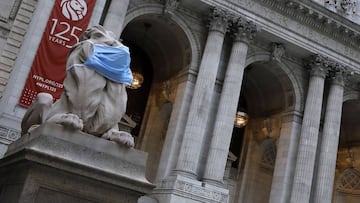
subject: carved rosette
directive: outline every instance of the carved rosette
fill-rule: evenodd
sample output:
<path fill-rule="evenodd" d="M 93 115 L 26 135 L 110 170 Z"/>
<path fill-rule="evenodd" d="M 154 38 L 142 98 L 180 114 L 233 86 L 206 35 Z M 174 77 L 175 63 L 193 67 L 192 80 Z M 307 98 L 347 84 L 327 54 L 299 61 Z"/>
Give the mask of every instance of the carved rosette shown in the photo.
<path fill-rule="evenodd" d="M 228 31 L 229 25 L 229 19 L 231 18 L 231 14 L 221 9 L 217 8 L 213 8 L 211 14 L 210 12 L 209 21 L 208 28 L 209 26 L 209 31 L 215 31 L 220 32 L 223 34 L 224 34 Z"/>
<path fill-rule="evenodd" d="M 249 43 L 255 37 L 256 33 L 260 31 L 260 27 L 258 25 L 251 21 L 241 17 L 237 18 L 232 20 L 232 32 L 235 41 L 241 41 L 247 43 Z"/>

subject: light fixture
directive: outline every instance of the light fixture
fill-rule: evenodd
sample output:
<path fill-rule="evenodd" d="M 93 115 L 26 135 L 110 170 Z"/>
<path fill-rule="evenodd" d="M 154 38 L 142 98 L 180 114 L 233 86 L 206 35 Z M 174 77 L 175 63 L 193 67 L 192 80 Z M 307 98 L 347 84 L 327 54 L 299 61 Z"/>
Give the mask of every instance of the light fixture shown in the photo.
<path fill-rule="evenodd" d="M 132 68 L 132 72 L 133 80 L 132 84 L 127 87 L 130 89 L 137 89 L 141 87 L 144 81 L 144 78 L 142 74 L 142 70 L 141 66 L 139 67 L 135 65 Z M 144 29 L 141 46 L 142 48 L 142 50 L 145 46 L 145 42 L 148 30 L 153 26 L 149 23 L 145 22 L 142 24 L 144 25 Z M 132 54 L 140 54 L 135 51 L 136 52 Z"/>
<path fill-rule="evenodd" d="M 144 80 L 143 75 L 141 73 L 132 71 L 133 80 L 131 85 L 128 86 L 128 88 L 132 89 L 136 89 L 140 88 Z"/>
<path fill-rule="evenodd" d="M 246 125 L 248 121 L 248 115 L 244 112 L 238 111 L 236 114 L 234 123 L 235 127 L 239 128 L 243 128 L 242 127 L 246 126 Z"/>

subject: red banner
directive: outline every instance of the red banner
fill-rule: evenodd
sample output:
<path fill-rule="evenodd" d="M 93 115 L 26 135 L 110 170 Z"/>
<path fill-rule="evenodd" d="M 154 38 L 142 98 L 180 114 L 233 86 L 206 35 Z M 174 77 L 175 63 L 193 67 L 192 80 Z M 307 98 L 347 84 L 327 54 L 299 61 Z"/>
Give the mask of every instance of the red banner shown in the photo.
<path fill-rule="evenodd" d="M 66 74 L 66 63 L 67 55 L 71 47 L 79 41 L 79 36 L 86 30 L 96 1 L 94 0 L 56 0 L 48 21 L 30 71 L 19 101 L 19 104 L 26 107 L 30 105 L 39 92 L 46 92 L 52 94 L 55 100 L 58 99 L 63 91 L 63 84 L 62 84 Z"/>

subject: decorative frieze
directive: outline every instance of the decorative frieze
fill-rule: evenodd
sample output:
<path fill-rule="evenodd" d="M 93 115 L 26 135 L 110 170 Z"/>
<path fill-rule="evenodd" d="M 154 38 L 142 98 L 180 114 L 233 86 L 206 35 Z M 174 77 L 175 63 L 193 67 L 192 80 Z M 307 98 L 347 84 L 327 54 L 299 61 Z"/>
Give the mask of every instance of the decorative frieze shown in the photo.
<path fill-rule="evenodd" d="M 229 195 L 226 193 L 222 192 L 222 191 L 211 188 L 198 185 L 189 181 L 186 181 L 177 179 L 175 180 L 165 180 L 158 183 L 154 193 L 165 193 L 165 191 L 169 191 L 169 190 L 173 191 L 173 193 L 187 198 L 196 199 L 202 202 L 220 203 L 224 203 L 228 201 Z"/>
<path fill-rule="evenodd" d="M 343 14 L 350 15 L 355 14 L 357 10 L 356 0 L 326 0 L 325 2 L 325 6 L 329 9 Z"/>
<path fill-rule="evenodd" d="M 20 139 L 20 132 L 16 130 L 12 129 L 2 126 L 0 126 L 0 143 L 2 143 L 9 144 L 9 143 L 14 141 L 18 139 L 19 137 Z"/>
<path fill-rule="evenodd" d="M 357 28 L 353 26 L 353 22 L 351 22 L 351 19 L 347 20 L 340 16 L 334 15 L 329 15 L 323 10 L 319 9 L 319 7 L 314 6 L 314 2 L 308 1 L 282 0 L 272 1 L 274 0 L 260 0 L 288 15 L 321 31 L 341 40 L 357 48 L 359 47 L 360 43 L 360 32 Z M 337 1 L 339 5 L 339 9 L 343 10 L 343 12 L 351 12 L 353 5 L 353 0 L 341 0 Z"/>

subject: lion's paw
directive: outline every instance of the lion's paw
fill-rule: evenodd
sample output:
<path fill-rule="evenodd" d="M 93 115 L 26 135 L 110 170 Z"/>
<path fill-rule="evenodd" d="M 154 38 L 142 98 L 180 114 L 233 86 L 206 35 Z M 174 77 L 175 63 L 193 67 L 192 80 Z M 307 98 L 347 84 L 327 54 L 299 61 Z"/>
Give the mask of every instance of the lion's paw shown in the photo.
<path fill-rule="evenodd" d="M 123 131 L 119 131 L 115 129 L 111 129 L 102 135 L 102 138 L 117 142 L 118 143 L 122 144 L 128 147 L 134 147 L 134 139 L 130 133 Z"/>
<path fill-rule="evenodd" d="M 63 125 L 63 126 L 68 127 L 72 129 L 78 130 L 82 130 L 83 128 L 83 123 L 82 119 L 80 119 L 77 115 L 69 113 L 65 114 L 58 114 L 50 118 L 47 122 L 51 122 Z"/>

